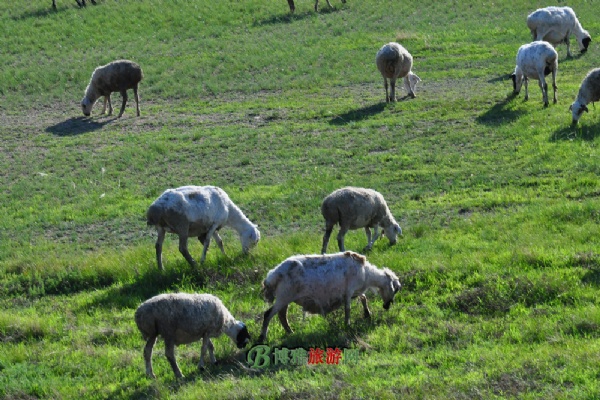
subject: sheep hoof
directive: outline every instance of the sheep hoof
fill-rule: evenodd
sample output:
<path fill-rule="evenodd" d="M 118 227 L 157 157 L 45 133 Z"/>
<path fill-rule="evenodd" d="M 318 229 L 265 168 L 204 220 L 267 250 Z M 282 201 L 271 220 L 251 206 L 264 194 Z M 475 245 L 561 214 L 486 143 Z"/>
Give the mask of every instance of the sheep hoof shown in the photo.
<path fill-rule="evenodd" d="M 549 103 L 547 102 L 544 103 L 544 108 L 547 108 L 549 105 Z"/>

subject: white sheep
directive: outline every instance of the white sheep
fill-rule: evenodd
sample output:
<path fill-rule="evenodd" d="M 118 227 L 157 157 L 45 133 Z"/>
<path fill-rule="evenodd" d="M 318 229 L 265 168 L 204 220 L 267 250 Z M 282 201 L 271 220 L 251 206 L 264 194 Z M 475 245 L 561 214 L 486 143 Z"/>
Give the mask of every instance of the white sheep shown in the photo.
<path fill-rule="evenodd" d="M 584 112 L 588 112 L 587 104 L 600 101 L 600 68 L 596 68 L 588 72 L 582 82 L 577 96 L 574 102 L 569 109 L 572 113 L 572 122 L 575 126 Z"/>
<path fill-rule="evenodd" d="M 294 0 L 288 0 L 288 4 L 291 12 L 293 13 L 295 11 L 295 7 Z M 319 0 L 315 0 L 315 2 L 314 9 L 316 13 L 318 10 L 318 6 Z M 333 7 L 329 0 L 326 0 L 329 7 L 331 8 Z M 346 0 L 342 0 L 342 3 L 346 4 Z"/>
<path fill-rule="evenodd" d="M 568 7 L 555 7 L 553 6 L 539 9 L 531 13 L 527 18 L 527 25 L 531 32 L 534 41 L 539 41 L 543 40 L 548 42 L 555 46 L 562 43 L 566 44 L 568 57 L 572 57 L 570 49 L 570 35 L 574 34 L 579 44 L 581 53 L 586 52 L 591 41 L 591 37 L 587 31 L 583 29 L 572 8 Z"/>
<path fill-rule="evenodd" d="M 273 269 L 269 271 L 263 283 L 263 293 L 266 301 L 275 304 L 265 312 L 261 334 L 258 341 L 263 342 L 266 338 L 270 320 L 277 314 L 282 325 L 287 333 L 292 333 L 287 318 L 288 305 L 293 302 L 303 307 L 304 312 L 324 315 L 343 306 L 345 311 L 345 323 L 347 327 L 350 322 L 350 313 L 351 299 L 357 297 L 361 299 L 365 318 L 369 318 L 370 314 L 365 293 L 368 289 L 378 290 L 383 300 L 383 309 L 388 310 L 401 286 L 397 276 L 390 270 L 386 268 L 380 269 L 368 262 L 365 257 L 353 252 L 349 252 L 324 255 L 300 255 L 290 257 Z"/>
<path fill-rule="evenodd" d="M 120 112 L 118 116 L 120 118 L 124 111 L 128 97 L 127 92 L 128 89 L 133 89 L 136 105 L 136 110 L 137 116 L 140 116 L 138 89 L 139 82 L 143 79 L 143 73 L 141 68 L 137 63 L 127 60 L 118 60 L 96 68 L 86 89 L 84 98 L 81 103 L 82 111 L 85 116 L 89 116 L 94 105 L 99 98 L 104 96 L 104 106 L 102 114 L 106 113 L 106 106 L 108 101 L 109 110 L 108 115 L 111 115 L 113 110 L 110 97 L 112 92 L 120 92 L 122 99 L 122 104 Z"/>
<path fill-rule="evenodd" d="M 549 42 L 542 41 L 535 41 L 528 44 L 522 45 L 517 52 L 515 72 L 512 75 L 514 93 L 518 95 L 524 82 L 525 90 L 525 95 L 524 99 L 528 101 L 528 80 L 529 78 L 538 80 L 543 96 L 544 106 L 547 107 L 549 103 L 548 98 L 548 86 L 544 77 L 552 72 L 553 102 L 557 104 L 557 95 L 556 76 L 558 68 L 558 55 L 556 51 Z"/>
<path fill-rule="evenodd" d="M 367 245 L 362 251 L 369 251 L 379 236 L 380 226 L 392 245 L 396 243 L 398 235 L 402 235 L 402 230 L 394 218 L 383 197 L 380 193 L 372 189 L 352 187 L 346 187 L 334 191 L 323 200 L 321 207 L 321 212 L 325 220 L 325 231 L 321 253 L 326 253 L 330 236 L 335 225 L 339 223 L 340 229 L 337 238 L 339 251 L 345 251 L 344 236 L 350 230 L 364 228 L 368 241 Z M 372 238 L 370 228 L 374 228 L 374 234 Z"/>
<path fill-rule="evenodd" d="M 197 294 L 177 293 L 158 295 L 144 302 L 137 308 L 134 317 L 137 326 L 146 342 L 144 349 L 144 356 L 147 377 L 155 378 L 152 366 L 152 356 L 153 348 L 159 335 L 164 339 L 165 347 L 165 355 L 178 379 L 183 377 L 175 358 L 175 346 L 203 340 L 198 368 L 204 368 L 204 359 L 208 348 L 211 362 L 216 363 L 213 344 L 210 338 L 215 338 L 224 333 L 234 341 L 238 348 L 243 348 L 250 340 L 250 336 L 244 323 L 237 321 L 223 304 L 218 297 L 208 294 Z"/>
<path fill-rule="evenodd" d="M 188 251 L 187 243 L 188 237 L 197 237 L 203 245 L 201 264 L 205 261 L 211 237 L 215 239 L 222 253 L 225 254 L 223 244 L 218 232 L 223 226 L 230 226 L 237 231 L 240 236 L 243 252 L 246 253 L 257 244 L 260 238 L 260 233 L 256 225 L 250 221 L 221 188 L 213 186 L 184 186 L 174 189 L 168 189 L 164 192 L 150 205 L 146 215 L 148 225 L 157 227 L 158 236 L 155 247 L 158 267 L 163 271 L 162 256 L 162 246 L 166 232 L 177 234 L 179 238 L 179 249 L 181 253 L 191 266 L 195 267 L 196 263 Z"/>
<path fill-rule="evenodd" d="M 390 42 L 380 48 L 376 56 L 376 65 L 383 78 L 386 95 L 386 102 L 396 102 L 396 96 L 395 87 L 397 78 L 403 78 L 405 88 L 411 98 L 416 98 L 415 92 L 417 83 L 421 81 L 419 77 L 411 71 L 413 63 L 413 59 L 410 53 L 404 47 L 399 44 L 394 42 Z M 388 79 L 390 80 L 391 92 L 388 92 Z"/>

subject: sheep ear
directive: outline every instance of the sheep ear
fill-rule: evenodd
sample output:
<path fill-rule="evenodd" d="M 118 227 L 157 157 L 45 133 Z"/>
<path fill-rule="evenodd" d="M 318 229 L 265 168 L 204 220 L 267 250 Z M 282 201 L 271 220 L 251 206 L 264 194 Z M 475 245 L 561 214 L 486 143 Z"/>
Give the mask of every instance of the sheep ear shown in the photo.
<path fill-rule="evenodd" d="M 584 105 L 582 109 L 584 110 L 582 111 L 589 112 L 588 108 L 587 107 L 587 106 Z"/>
<path fill-rule="evenodd" d="M 569 106 L 569 111 L 572 111 L 572 105 Z"/>

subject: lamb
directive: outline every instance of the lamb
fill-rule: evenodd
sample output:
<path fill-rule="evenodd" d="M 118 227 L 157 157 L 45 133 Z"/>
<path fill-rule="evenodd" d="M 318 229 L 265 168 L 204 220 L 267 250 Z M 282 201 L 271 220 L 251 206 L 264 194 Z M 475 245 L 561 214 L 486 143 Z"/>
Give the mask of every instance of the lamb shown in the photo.
<path fill-rule="evenodd" d="M 588 112 L 587 104 L 595 102 L 600 100 L 600 68 L 596 68 L 588 72 L 588 73 L 582 82 L 576 99 L 569 109 L 572 113 L 572 124 L 576 125 L 583 112 Z"/>
<path fill-rule="evenodd" d="M 368 262 L 365 257 L 353 252 L 348 252 L 325 255 L 300 255 L 290 257 L 273 269 L 269 271 L 262 285 L 263 294 L 266 301 L 275 304 L 264 313 L 264 319 L 261 333 L 258 342 L 266 340 L 269 322 L 277 314 L 282 325 L 287 333 L 293 333 L 286 318 L 288 305 L 293 302 L 301 306 L 304 312 L 324 315 L 343 306 L 345 311 L 345 324 L 349 327 L 351 299 L 357 297 L 361 299 L 365 318 L 370 318 L 371 313 L 368 307 L 365 292 L 369 289 L 375 289 L 379 291 L 383 301 L 383 309 L 388 310 L 401 286 L 398 278 L 392 271 L 387 268 L 380 269 Z"/>
<path fill-rule="evenodd" d="M 564 42 L 567 47 L 567 56 L 572 57 L 570 49 L 570 35 L 574 34 L 579 44 L 581 53 L 585 53 L 591 41 L 591 37 L 589 33 L 583 29 L 572 8 L 568 7 L 552 7 L 554 6 L 539 9 L 531 13 L 527 18 L 527 25 L 531 32 L 534 41 L 539 41 L 543 40 L 548 42 L 555 46 Z"/>
<path fill-rule="evenodd" d="M 218 297 L 208 294 L 173 293 L 157 295 L 141 304 L 135 312 L 134 318 L 137 326 L 146 342 L 144 349 L 144 356 L 147 377 L 156 378 L 152 366 L 152 354 L 154 345 L 159 335 L 165 340 L 165 355 L 172 368 L 176 378 L 184 378 L 175 359 L 175 345 L 187 344 L 203 340 L 198 368 L 203 370 L 206 351 L 208 348 L 211 362 L 215 365 L 214 347 L 210 338 L 215 338 L 224 333 L 231 338 L 241 350 L 251 339 L 245 324 L 235 319 Z"/>
<path fill-rule="evenodd" d="M 138 89 L 139 82 L 143 79 L 143 73 L 141 68 L 137 63 L 127 60 L 117 60 L 103 66 L 97 67 L 93 73 L 89 84 L 86 89 L 85 96 L 82 100 L 81 105 L 84 116 L 90 116 L 92 108 L 99 97 L 104 96 L 104 106 L 102 114 L 106 113 L 106 106 L 108 101 L 109 110 L 108 115 L 111 115 L 113 110 L 110 97 L 112 92 L 120 92 L 122 99 L 122 104 L 120 112 L 118 116 L 120 118 L 124 112 L 128 97 L 127 92 L 128 89 L 133 89 L 136 105 L 136 111 L 138 118 L 140 115 Z"/>
<path fill-rule="evenodd" d="M 413 59 L 411 55 L 404 47 L 399 44 L 394 42 L 390 42 L 380 48 L 376 56 L 376 64 L 378 69 L 383 77 L 386 94 L 386 102 L 396 102 L 395 86 L 397 78 L 403 78 L 405 88 L 411 98 L 416 98 L 415 91 L 417 83 L 422 81 L 417 75 L 411 72 L 413 63 Z M 391 92 L 388 94 L 388 78 L 391 86 Z"/>
<path fill-rule="evenodd" d="M 292 13 L 295 11 L 295 7 L 294 0 L 288 0 L 288 4 L 290 9 L 291 14 Z M 318 10 L 318 6 L 319 0 L 315 0 L 315 2 L 314 9 L 316 13 Z M 333 7 L 330 2 L 329 0 L 326 0 L 329 7 L 331 8 Z M 342 3 L 346 4 L 346 0 L 342 0 Z"/>
<path fill-rule="evenodd" d="M 321 212 L 325 220 L 325 231 L 321 253 L 326 253 L 330 236 L 335 225 L 339 224 L 340 230 L 337 236 L 338 247 L 341 252 L 345 251 L 344 237 L 348 230 L 364 228 L 368 241 L 367 245 L 362 251 L 369 251 L 379 236 L 379 227 L 383 228 L 383 232 L 389 240 L 391 245 L 395 244 L 397 240 L 397 235 L 402 235 L 402 230 L 394 218 L 381 194 L 375 190 L 355 187 L 346 187 L 334 191 L 323 200 L 321 207 Z M 374 228 L 374 235 L 372 238 L 370 228 Z"/>
<path fill-rule="evenodd" d="M 177 234 L 179 238 L 179 250 L 184 257 L 192 267 L 196 267 L 196 262 L 191 256 L 188 250 L 187 243 L 188 237 L 197 237 L 203 245 L 201 264 L 205 261 L 211 237 L 215 239 L 222 253 L 225 254 L 223 244 L 218 232 L 223 226 L 230 226 L 236 230 L 240 236 L 243 252 L 246 253 L 257 244 L 260 238 L 260 233 L 256 225 L 250 221 L 221 188 L 213 186 L 185 186 L 174 189 L 166 189 L 150 206 L 146 214 L 148 226 L 156 226 L 158 234 L 156 245 L 156 258 L 159 269 L 163 271 L 162 254 L 162 246 L 166 232 Z"/>
<path fill-rule="evenodd" d="M 79 7 L 83 7 L 87 5 L 86 4 L 85 0 L 76 0 L 77 3 Z M 52 0 L 52 6 L 55 11 L 57 8 L 56 4 L 56 0 Z M 97 4 L 95 0 L 91 0 L 92 4 L 96 5 Z"/>
<path fill-rule="evenodd" d="M 558 55 L 556 51 L 549 42 L 542 41 L 536 41 L 523 45 L 519 48 L 516 59 L 516 67 L 512 75 L 514 94 L 519 94 L 523 82 L 525 86 L 525 100 L 528 100 L 528 78 L 537 79 L 543 95 L 544 107 L 547 107 L 549 103 L 548 98 L 548 86 L 545 80 L 545 76 L 552 73 L 553 98 L 553 102 L 557 104 L 556 90 L 557 92 L 556 77 L 558 66 Z"/>

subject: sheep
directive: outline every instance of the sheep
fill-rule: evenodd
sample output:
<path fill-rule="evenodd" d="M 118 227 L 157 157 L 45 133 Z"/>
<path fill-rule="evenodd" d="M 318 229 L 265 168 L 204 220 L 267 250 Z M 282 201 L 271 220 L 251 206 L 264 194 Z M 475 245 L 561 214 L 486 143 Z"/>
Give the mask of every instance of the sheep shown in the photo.
<path fill-rule="evenodd" d="M 544 107 L 547 107 L 549 103 L 548 98 L 548 86 L 545 80 L 545 76 L 552 73 L 553 98 L 553 102 L 557 104 L 557 95 L 556 76 L 558 68 L 558 55 L 556 51 L 549 42 L 542 41 L 535 41 L 528 44 L 522 45 L 517 52 L 515 72 L 511 75 L 513 82 L 513 90 L 515 95 L 519 94 L 521 87 L 524 82 L 525 90 L 525 95 L 524 99 L 528 101 L 528 78 L 537 79 L 543 95 Z"/>
<path fill-rule="evenodd" d="M 378 290 L 384 303 L 383 308 L 388 310 L 401 286 L 398 278 L 392 271 L 387 268 L 380 269 L 368 262 L 364 256 L 348 251 L 348 252 L 325 255 L 299 255 L 290 257 L 269 272 L 262 284 L 262 289 L 265 300 L 273 304 L 264 314 L 262 329 L 258 342 L 263 342 L 266 338 L 270 320 L 277 314 L 282 325 L 287 333 L 293 333 L 287 320 L 287 313 L 288 305 L 293 302 L 301 306 L 304 312 L 324 315 L 343 306 L 345 311 L 345 323 L 348 327 L 350 323 L 350 307 L 352 298 L 359 297 L 362 303 L 365 318 L 370 318 L 371 313 L 368 307 L 365 292 L 369 289 Z"/>
<path fill-rule="evenodd" d="M 76 0 L 77 3 L 79 7 L 83 7 L 86 6 L 86 1 L 84 0 Z M 57 9 L 56 2 L 56 0 L 52 0 L 52 7 L 55 11 Z M 97 4 L 95 0 L 91 0 L 92 4 L 96 5 Z"/>
<path fill-rule="evenodd" d="M 568 7 L 551 7 L 541 8 L 528 15 L 527 20 L 527 25 L 531 32 L 534 41 L 539 41 L 543 40 L 548 42 L 555 46 L 564 42 L 567 47 L 567 56 L 572 57 L 570 49 L 570 35 L 574 34 L 579 44 L 581 53 L 585 53 L 592 39 L 589 33 L 583 29 L 572 8 Z"/>
<path fill-rule="evenodd" d="M 256 225 L 250 221 L 221 188 L 213 186 L 184 186 L 174 189 L 167 189 L 152 203 L 146 213 L 147 225 L 156 227 L 158 234 L 156 245 L 156 258 L 159 269 L 163 271 L 162 254 L 162 245 L 166 232 L 177 234 L 179 238 L 179 250 L 184 257 L 192 267 L 197 267 L 196 262 L 191 256 L 188 250 L 187 243 L 188 237 L 197 237 L 203 245 L 203 250 L 200 262 L 204 263 L 211 237 L 215 239 L 222 253 L 225 254 L 223 244 L 218 232 L 222 227 L 228 225 L 235 229 L 240 236 L 243 252 L 246 253 L 257 244 L 260 238 L 260 233 Z"/>
<path fill-rule="evenodd" d="M 383 78 L 386 95 L 386 102 L 396 102 L 395 86 L 397 78 L 403 78 L 405 88 L 411 98 L 416 98 L 415 91 L 417 83 L 422 81 L 417 75 L 411 72 L 413 63 L 413 59 L 411 55 L 404 47 L 399 44 L 394 42 L 390 42 L 380 48 L 376 56 L 376 65 Z M 388 79 L 390 80 L 391 92 L 388 94 Z"/>
<path fill-rule="evenodd" d="M 102 114 L 106 113 L 106 106 L 108 101 L 109 110 L 108 115 L 111 115 L 113 110 L 110 97 L 112 92 L 120 92 L 122 99 L 122 104 L 120 112 L 118 116 L 120 118 L 124 112 L 127 101 L 127 89 L 133 89 L 136 105 L 136 111 L 138 118 L 140 115 L 138 89 L 139 82 L 143 79 L 143 73 L 141 67 L 135 62 L 128 60 L 118 60 L 96 68 L 86 89 L 84 97 L 81 102 L 82 111 L 85 116 L 90 116 L 92 108 L 99 97 L 104 96 L 104 106 Z"/>
<path fill-rule="evenodd" d="M 572 113 L 572 124 L 576 125 L 583 112 L 588 112 L 587 104 L 595 102 L 600 100 L 600 68 L 590 70 L 582 82 L 576 99 L 569 109 Z"/>
<path fill-rule="evenodd" d="M 367 245 L 362 251 L 369 251 L 379 236 L 379 227 L 383 228 L 383 232 L 389 240 L 391 245 L 395 244 L 397 240 L 397 235 L 402 235 L 402 230 L 394 218 L 388 207 L 386 202 L 380 193 L 372 189 L 352 187 L 346 187 L 334 191 L 323 200 L 321 207 L 321 212 L 325 220 L 325 231 L 321 253 L 326 253 L 330 236 L 335 225 L 339 224 L 340 230 L 337 236 L 338 247 L 341 252 L 345 251 L 344 237 L 348 230 L 364 228 L 368 241 Z M 374 228 L 374 235 L 372 238 L 370 228 Z"/>
<path fill-rule="evenodd" d="M 208 294 L 173 293 L 157 295 L 142 303 L 137 309 L 134 316 L 135 322 L 146 343 L 143 351 L 147 377 L 156 378 L 152 366 L 152 356 L 153 348 L 159 335 L 165 340 L 165 355 L 172 368 L 176 378 L 184 378 L 176 361 L 174 349 L 176 345 L 187 344 L 202 340 L 201 354 L 198 368 L 203 370 L 205 354 L 208 348 L 211 363 L 215 364 L 214 347 L 210 338 L 215 338 L 224 333 L 231 338 L 241 350 L 251 339 L 245 324 L 235 319 L 218 297 Z"/>
<path fill-rule="evenodd" d="M 294 13 L 295 9 L 295 7 L 294 0 L 288 0 L 288 3 L 290 10 L 291 13 Z M 318 6 L 319 0 L 315 0 L 315 3 L 314 8 L 315 12 L 318 12 Z M 329 7 L 331 8 L 333 7 L 329 0 L 326 0 Z M 342 3 L 346 4 L 346 0 L 342 0 Z"/>

